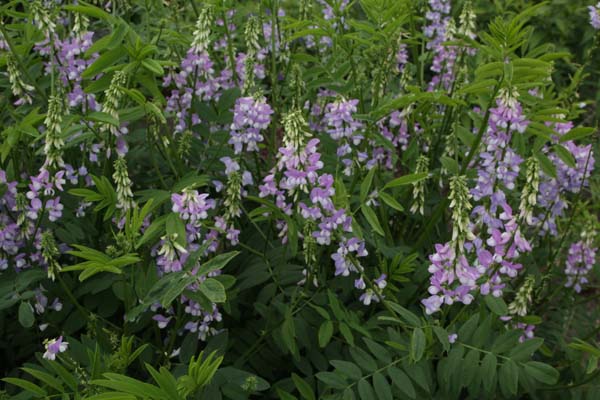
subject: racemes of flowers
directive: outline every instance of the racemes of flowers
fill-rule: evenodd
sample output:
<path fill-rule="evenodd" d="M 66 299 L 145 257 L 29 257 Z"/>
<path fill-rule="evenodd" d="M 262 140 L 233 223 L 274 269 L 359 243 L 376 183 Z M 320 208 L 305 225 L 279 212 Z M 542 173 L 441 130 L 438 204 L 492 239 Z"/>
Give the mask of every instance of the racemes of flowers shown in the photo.
<path fill-rule="evenodd" d="M 337 239 L 339 248 L 331 256 L 335 265 L 334 275 L 349 276 L 351 272 L 362 272 L 362 267 L 357 258 L 368 256 L 364 242 L 357 238 L 347 235 L 352 233 L 352 219 L 343 208 L 337 208 L 334 203 L 334 179 L 332 175 L 318 172 L 324 167 L 318 149 L 319 139 L 313 138 L 309 131 L 305 118 L 300 110 L 294 110 L 284 116 L 284 147 L 279 148 L 277 166 L 269 172 L 259 187 L 259 196 L 263 198 L 274 197 L 276 207 L 280 209 L 283 217 L 279 220 L 278 225 L 283 242 L 288 242 L 289 223 L 296 224 L 296 221 L 302 221 L 301 226 L 295 229 L 302 233 L 305 261 L 308 268 L 316 267 L 316 245 L 328 246 Z M 306 276 L 312 275 L 315 271 L 305 271 Z"/>
<path fill-rule="evenodd" d="M 455 177 L 451 183 L 451 208 L 454 203 L 453 222 L 453 241 L 457 246 L 436 244 L 436 253 L 430 256 L 432 277 L 429 292 L 433 295 L 423 301 L 428 314 L 438 311 L 443 303 L 450 304 L 457 301 L 469 304 L 477 292 L 486 295 L 501 296 L 506 283 L 502 279 L 503 275 L 509 279 L 515 277 L 522 266 L 517 260 L 522 253 L 531 251 L 531 245 L 521 232 L 519 225 L 518 216 L 513 215 L 512 208 L 508 201 L 507 192 L 514 191 L 522 160 L 510 146 L 513 134 L 520 134 L 525 131 L 528 123 L 524 116 L 515 89 L 505 89 L 499 95 L 495 107 L 490 110 L 489 124 L 482 140 L 484 148 L 476 162 L 477 170 L 477 179 L 475 185 L 468 195 L 458 195 L 457 190 L 463 191 L 467 184 L 465 178 L 459 184 Z M 470 216 L 464 212 L 470 209 L 469 197 L 477 202 Z M 481 233 L 476 238 L 472 233 L 475 229 Z M 462 205 L 463 211 L 456 211 Z M 453 182 L 456 190 L 452 190 Z M 529 192 L 533 188 L 529 185 Z"/>

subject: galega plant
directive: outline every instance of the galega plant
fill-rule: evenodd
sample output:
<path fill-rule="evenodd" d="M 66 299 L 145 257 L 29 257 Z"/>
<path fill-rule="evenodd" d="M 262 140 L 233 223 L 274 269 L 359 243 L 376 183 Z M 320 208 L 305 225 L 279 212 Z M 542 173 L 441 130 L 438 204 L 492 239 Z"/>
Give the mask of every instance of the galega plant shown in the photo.
<path fill-rule="evenodd" d="M 579 92 L 593 66 L 595 44 L 575 63 L 553 43 L 540 40 L 539 20 L 555 6 L 543 3 L 527 8 L 495 1 L 494 17 L 489 16 L 490 2 L 438 0 L 264 0 L 252 2 L 164 0 L 10 0 L 0 5 L 0 122 L 0 326 L 4 395 L 17 398 L 96 399 L 445 399 L 593 397 L 600 386 L 596 270 L 599 188 L 594 168 L 597 139 L 593 106 Z M 600 23 L 598 6 L 590 6 L 586 35 L 593 37 Z"/>

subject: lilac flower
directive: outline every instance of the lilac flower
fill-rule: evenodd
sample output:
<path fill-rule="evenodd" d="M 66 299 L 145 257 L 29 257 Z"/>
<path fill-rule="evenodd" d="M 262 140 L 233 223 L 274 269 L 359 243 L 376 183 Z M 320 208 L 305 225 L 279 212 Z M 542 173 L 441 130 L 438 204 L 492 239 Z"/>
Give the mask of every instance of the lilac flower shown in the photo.
<path fill-rule="evenodd" d="M 365 257 L 368 253 L 365 248 L 364 242 L 361 241 L 357 238 L 352 238 L 348 240 L 342 240 L 339 244 L 338 251 L 330 256 L 334 260 L 335 266 L 335 275 L 349 276 L 350 272 L 358 272 L 362 268 L 358 262 L 351 257 L 351 253 L 356 253 L 356 257 Z"/>
<path fill-rule="evenodd" d="M 408 54 L 407 45 L 404 43 L 400 43 L 396 54 L 396 63 L 398 72 L 402 73 L 404 70 L 405 66 L 408 62 Z"/>
<path fill-rule="evenodd" d="M 178 213 L 183 220 L 188 220 L 192 223 L 195 223 L 208 217 L 208 210 L 215 208 L 215 201 L 208 198 L 209 194 L 199 194 L 198 191 L 189 189 L 184 189 L 182 194 L 172 194 L 171 199 L 173 204 L 172 211 Z"/>
<path fill-rule="evenodd" d="M 48 200 L 46 203 L 46 209 L 48 212 L 48 216 L 49 220 L 53 222 L 56 221 L 61 218 L 62 214 L 62 211 L 64 207 L 60 202 L 60 197 L 56 197 L 56 198 Z"/>
<path fill-rule="evenodd" d="M 338 144 L 337 156 L 341 158 L 341 161 L 346 167 L 343 172 L 347 175 L 352 174 L 352 158 L 343 158 L 352 153 L 356 146 L 360 145 L 364 137 L 360 132 L 364 126 L 360 121 L 356 121 L 352 115 L 357 112 L 358 99 L 352 100 L 340 100 L 326 105 L 325 109 L 324 122 L 326 126 L 326 131 Z M 357 149 L 357 158 L 359 157 L 358 151 Z"/>
<path fill-rule="evenodd" d="M 359 301 L 360 301 L 365 305 L 367 306 L 371 304 L 371 302 L 379 302 L 379 298 L 377 294 L 371 289 L 366 289 L 364 293 L 359 297 Z"/>
<path fill-rule="evenodd" d="M 458 334 L 456 333 L 452 333 L 448 335 L 448 339 L 449 343 L 454 344 L 458 338 Z"/>
<path fill-rule="evenodd" d="M 381 290 L 382 290 L 387 286 L 387 282 L 386 280 L 387 276 L 386 274 L 382 274 L 379 278 L 375 279 L 374 284 Z"/>
<path fill-rule="evenodd" d="M 234 160 L 229 157 L 223 157 L 219 159 L 225 166 L 225 174 L 229 177 L 235 172 L 239 171 L 240 170 L 240 166 L 238 162 Z"/>
<path fill-rule="evenodd" d="M 588 283 L 587 275 L 593 268 L 595 264 L 597 249 L 591 246 L 590 242 L 581 240 L 577 242 L 572 243 L 568 251 L 568 255 L 566 263 L 565 273 L 567 276 L 567 282 L 565 283 L 565 287 L 573 287 L 576 293 L 580 293 L 584 284 Z"/>
<path fill-rule="evenodd" d="M 56 339 L 45 340 L 44 344 L 46 350 L 42 357 L 48 360 L 55 360 L 57 354 L 61 353 L 66 351 L 68 347 L 68 342 L 63 341 L 63 337 L 61 336 Z"/>
<path fill-rule="evenodd" d="M 597 30 L 600 29 L 600 3 L 599 3 L 594 6 L 588 6 L 589 13 L 590 19 L 590 23 L 593 28 Z"/>
<path fill-rule="evenodd" d="M 230 138 L 228 143 L 233 145 L 235 153 L 240 154 L 243 150 L 245 144 L 247 152 L 258 151 L 258 144 L 264 140 L 261 131 L 267 128 L 271 121 L 271 116 L 274 111 L 266 102 L 265 98 L 242 97 L 237 99 L 235 104 L 233 122 L 231 125 Z"/>
<path fill-rule="evenodd" d="M 170 317 L 166 317 L 160 314 L 156 314 L 151 318 L 158 323 L 157 324 L 157 325 L 159 329 L 163 329 L 167 326 L 171 319 Z"/>

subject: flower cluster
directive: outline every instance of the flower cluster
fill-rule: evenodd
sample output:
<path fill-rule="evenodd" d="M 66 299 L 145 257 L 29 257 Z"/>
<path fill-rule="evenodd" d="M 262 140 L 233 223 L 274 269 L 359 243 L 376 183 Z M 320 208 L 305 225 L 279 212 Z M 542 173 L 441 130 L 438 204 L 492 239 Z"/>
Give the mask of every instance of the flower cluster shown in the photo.
<path fill-rule="evenodd" d="M 596 255 L 597 249 L 592 246 L 590 238 L 586 240 L 581 240 L 572 244 L 569 248 L 566 262 L 565 271 L 567 278 L 567 282 L 565 283 L 565 287 L 571 287 L 578 293 L 582 291 L 582 286 L 589 282 L 587 276 L 594 266 L 596 261 Z"/>
<path fill-rule="evenodd" d="M 600 29 L 600 3 L 599 3 L 595 5 L 596 6 L 592 5 L 588 6 L 590 21 L 591 26 L 595 29 Z"/>
<path fill-rule="evenodd" d="M 230 138 L 228 143 L 234 146 L 235 154 L 241 154 L 245 147 L 248 152 L 258 151 L 258 144 L 264 140 L 261 131 L 265 130 L 271 122 L 271 117 L 273 110 L 266 101 L 264 97 L 255 98 L 251 97 L 242 97 L 237 99 L 235 104 L 233 121 L 231 125 Z"/>
<path fill-rule="evenodd" d="M 511 139 L 513 132 L 522 133 L 526 128 L 528 123 L 522 113 L 521 105 L 516 98 L 516 91 L 501 93 L 496 103 L 497 107 L 490 110 L 490 121 L 482 140 L 486 149 L 479 154 L 476 186 L 470 190 L 470 195 L 477 203 L 470 214 L 474 221 L 470 223 L 469 216 L 463 211 L 470 209 L 467 195 L 451 196 L 453 211 L 453 241 L 457 241 L 456 249 L 449 244 L 436 246 L 436 253 L 430 256 L 431 285 L 429 291 L 432 296 L 422 301 L 428 314 L 438 311 L 443 303 L 452 304 L 455 300 L 468 304 L 473 300 L 473 293 L 477 290 L 483 295 L 500 296 L 505 285 L 501 276 L 514 277 L 523 266 L 516 261 L 521 253 L 531 251 L 531 245 L 521 232 L 518 220 L 508 202 L 506 192 L 514 190 L 522 160 L 510 146 Z M 461 184 L 452 189 L 452 193 L 462 193 L 467 183 L 463 180 Z M 481 232 L 478 238 L 473 235 L 474 228 Z M 535 196 L 535 193 L 528 193 L 528 197 Z"/>
<path fill-rule="evenodd" d="M 344 173 L 349 176 L 352 172 L 354 157 L 360 163 L 366 160 L 368 156 L 365 152 L 359 152 L 353 154 L 354 148 L 360 145 L 365 136 L 362 133 L 363 124 L 359 121 L 356 121 L 352 115 L 357 112 L 358 99 L 340 100 L 327 104 L 325 108 L 324 121 L 326 131 L 338 144 L 337 153 L 336 153 L 344 167 Z"/>

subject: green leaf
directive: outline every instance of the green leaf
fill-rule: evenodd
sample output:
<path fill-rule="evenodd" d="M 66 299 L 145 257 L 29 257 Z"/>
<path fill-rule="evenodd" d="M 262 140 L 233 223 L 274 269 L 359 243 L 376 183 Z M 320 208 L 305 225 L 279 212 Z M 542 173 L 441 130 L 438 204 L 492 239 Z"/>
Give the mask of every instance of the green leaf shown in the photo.
<path fill-rule="evenodd" d="M 542 171 L 551 177 L 556 179 L 557 177 L 556 168 L 551 160 L 544 154 L 540 152 L 535 152 L 534 154 L 540 163 L 540 167 Z"/>
<path fill-rule="evenodd" d="M 320 372 L 315 375 L 317 378 L 328 386 L 335 389 L 344 389 L 348 384 L 345 379 L 341 376 L 335 373 L 331 372 Z"/>
<path fill-rule="evenodd" d="M 164 391 L 153 385 L 137 380 L 137 379 L 114 373 L 105 373 L 104 375 L 107 379 L 92 380 L 91 383 L 94 385 L 105 387 L 137 396 L 143 398 L 155 398 L 157 399 L 170 398 Z"/>
<path fill-rule="evenodd" d="M 357 381 L 362 378 L 362 373 L 359 367 L 352 363 L 347 361 L 339 360 L 330 360 L 330 364 L 335 367 L 336 371 L 337 371 L 355 381 Z"/>
<path fill-rule="evenodd" d="M 161 305 L 165 307 L 169 307 L 170 305 L 188 286 L 197 281 L 197 279 L 195 276 L 191 276 L 186 273 L 181 272 L 179 273 L 172 273 L 165 277 L 163 276 L 155 285 L 157 288 L 160 283 L 169 281 L 169 285 L 166 287 L 166 291 L 160 297 L 160 301 Z"/>
<path fill-rule="evenodd" d="M 441 156 L 440 161 L 443 167 L 450 173 L 454 175 L 458 175 L 460 171 L 460 167 L 458 162 L 454 159 L 446 156 Z"/>
<path fill-rule="evenodd" d="M 476 313 L 467 320 L 467 322 L 462 325 L 458 332 L 458 336 L 462 342 L 469 343 L 473 334 L 473 333 L 477 327 L 479 322 L 479 313 Z"/>
<path fill-rule="evenodd" d="M 100 8 L 96 7 L 92 5 L 65 5 L 62 7 L 66 10 L 83 14 L 99 19 L 109 22 L 113 22 L 115 18 L 110 14 Z"/>
<path fill-rule="evenodd" d="M 489 309 L 495 314 L 499 316 L 504 316 L 508 314 L 508 307 L 504 301 L 501 297 L 497 297 L 490 295 L 484 296 L 484 300 Z"/>
<path fill-rule="evenodd" d="M 365 351 L 358 347 L 350 347 L 349 350 L 351 356 L 358 366 L 367 372 L 374 372 L 377 368 L 377 364 L 373 357 L 372 357 Z"/>
<path fill-rule="evenodd" d="M 297 400 L 297 397 L 289 393 L 282 390 L 283 389 L 276 388 L 277 395 L 278 395 L 280 400 Z"/>
<path fill-rule="evenodd" d="M 398 202 L 389 194 L 384 192 L 379 192 L 378 195 L 380 199 L 390 207 L 400 212 L 404 211 L 404 207 Z"/>
<path fill-rule="evenodd" d="M 461 385 L 464 387 L 469 386 L 477 376 L 477 372 L 479 368 L 479 362 L 480 356 L 478 350 L 470 350 L 467 354 L 464 360 L 463 369 L 463 374 L 461 378 Z"/>
<path fill-rule="evenodd" d="M 119 120 L 111 115 L 104 112 L 91 112 L 91 113 L 85 115 L 86 119 L 91 121 L 98 122 L 115 126 L 119 126 L 120 124 Z"/>
<path fill-rule="evenodd" d="M 215 303 L 222 303 L 226 301 L 226 294 L 224 286 L 217 280 L 213 278 L 209 278 L 200 284 L 199 290 L 212 302 Z"/>
<path fill-rule="evenodd" d="M 34 313 L 33 312 L 33 308 L 29 302 L 21 302 L 18 311 L 18 318 L 19 322 L 23 327 L 28 328 L 32 327 L 35 321 Z"/>
<path fill-rule="evenodd" d="M 559 144 L 553 146 L 553 150 L 564 163 L 568 166 L 572 168 L 576 167 L 576 163 L 574 158 L 570 151 L 568 150 L 563 146 Z"/>
<path fill-rule="evenodd" d="M 350 388 L 346 388 L 343 393 L 342 398 L 342 400 L 355 400 L 356 397 L 353 390 Z"/>
<path fill-rule="evenodd" d="M 499 385 L 503 392 L 510 395 L 516 395 L 518 387 L 518 366 L 513 360 L 509 359 L 504 362 L 500 368 L 499 373 Z"/>
<path fill-rule="evenodd" d="M 288 308 L 286 312 L 285 318 L 283 323 L 281 327 L 283 341 L 288 349 L 292 355 L 296 355 L 297 351 L 296 339 L 296 332 L 294 319 L 290 308 Z"/>
<path fill-rule="evenodd" d="M 94 395 L 90 397 L 86 397 L 86 400 L 135 400 L 138 398 L 134 396 L 126 393 L 120 392 L 105 392 L 107 393 L 103 393 L 96 395 Z"/>
<path fill-rule="evenodd" d="M 553 385 L 557 382 L 559 377 L 559 373 L 556 369 L 549 365 L 541 362 L 531 361 L 524 364 L 525 371 L 528 375 L 541 382 L 549 385 Z"/>
<path fill-rule="evenodd" d="M 333 334 L 334 327 L 332 321 L 328 320 L 322 323 L 319 329 L 318 335 L 318 339 L 319 345 L 322 348 L 326 347 L 329 342 L 330 341 Z"/>
<path fill-rule="evenodd" d="M 64 388 L 61 383 L 59 379 L 45 372 L 36 369 L 30 368 L 21 368 L 22 370 L 36 378 L 61 393 L 64 393 Z"/>
<path fill-rule="evenodd" d="M 348 325 L 343 322 L 340 322 L 339 327 L 340 332 L 347 342 L 352 346 L 354 346 L 354 337 Z"/>
<path fill-rule="evenodd" d="M 448 337 L 449 335 L 447 331 L 443 328 L 438 326 L 434 326 L 433 329 L 434 332 L 440 342 L 441 343 L 444 350 L 447 351 L 450 349 L 450 343 Z"/>
<path fill-rule="evenodd" d="M 412 334 L 410 346 L 410 355 L 413 361 L 417 362 L 421 359 L 424 353 L 426 344 L 426 340 L 424 332 L 421 328 L 415 328 Z"/>
<path fill-rule="evenodd" d="M 487 353 L 483 359 L 481 367 L 481 374 L 483 386 L 486 390 L 486 391 L 493 392 L 494 390 L 496 380 L 497 358 L 493 353 Z"/>
<path fill-rule="evenodd" d="M 559 141 L 560 143 L 564 143 L 568 141 L 577 140 L 584 138 L 592 134 L 596 131 L 596 128 L 586 127 L 578 127 L 572 129 L 560 138 Z"/>
<path fill-rule="evenodd" d="M 413 313 L 407 309 L 396 303 L 386 300 L 384 300 L 389 307 L 395 312 L 401 316 L 409 325 L 413 327 L 417 327 L 421 325 L 420 319 Z"/>
<path fill-rule="evenodd" d="M 166 224 L 166 233 L 169 235 L 176 235 L 176 242 L 183 247 L 187 245 L 186 230 L 185 225 L 177 213 L 172 213 L 167 217 Z"/>
<path fill-rule="evenodd" d="M 369 206 L 365 204 L 361 204 L 361 210 L 364 216 L 371 227 L 373 231 L 381 236 L 386 236 L 374 210 Z"/>
<path fill-rule="evenodd" d="M 383 400 L 393 400 L 391 388 L 387 380 L 380 372 L 376 372 L 373 376 L 373 385 L 378 399 Z"/>
<path fill-rule="evenodd" d="M 164 74 L 164 70 L 162 66 L 158 61 L 151 59 L 145 59 L 141 61 L 142 66 L 151 72 L 161 78 Z"/>
<path fill-rule="evenodd" d="M 17 378 L 8 377 L 1 380 L 8 383 L 19 387 L 33 394 L 37 397 L 46 397 L 47 393 L 44 389 L 33 383 L 26 380 Z"/>
<path fill-rule="evenodd" d="M 360 195 L 359 199 L 361 204 L 365 203 L 366 200 L 369 194 L 369 191 L 371 187 L 373 179 L 374 174 L 377 168 L 375 167 L 374 167 L 370 169 L 365 178 L 361 184 L 360 189 Z"/>
<path fill-rule="evenodd" d="M 198 276 L 206 275 L 214 271 L 219 270 L 223 268 L 234 258 L 239 255 L 239 251 L 233 251 L 226 253 L 220 254 L 214 257 L 210 260 L 202 264 L 198 270 L 197 273 Z"/>
<path fill-rule="evenodd" d="M 392 359 L 390 354 L 389 349 L 370 339 L 366 337 L 363 337 L 363 340 L 366 344 L 370 352 L 379 360 L 387 364 L 391 363 Z"/>
<path fill-rule="evenodd" d="M 387 183 L 384 187 L 385 189 L 412 184 L 427 178 L 429 174 L 426 172 L 421 172 L 423 173 L 418 173 L 406 175 L 395 179 Z"/>
<path fill-rule="evenodd" d="M 401 391 L 408 397 L 412 399 L 416 399 L 416 392 L 414 387 L 409 377 L 401 370 L 393 366 L 388 368 L 388 374 L 393 382 L 398 388 Z"/>
<path fill-rule="evenodd" d="M 509 353 L 509 357 L 515 361 L 524 361 L 530 359 L 534 352 L 543 344 L 544 340 L 536 337 L 525 341 L 519 344 Z"/>
<path fill-rule="evenodd" d="M 91 78 L 100 73 L 105 71 L 105 69 L 115 64 L 116 60 L 117 61 L 126 54 L 123 46 L 119 46 L 115 48 L 107 51 L 98 57 L 94 63 L 89 66 L 82 74 L 82 78 L 86 79 Z"/>
<path fill-rule="evenodd" d="M 358 381 L 358 390 L 359 396 L 361 400 L 373 400 L 377 398 L 374 393 L 373 389 L 369 383 L 366 379 L 362 379 Z"/>
<path fill-rule="evenodd" d="M 296 374 L 292 372 L 292 379 L 298 391 L 304 400 L 314 400 L 316 399 L 312 388 L 309 383 Z"/>

